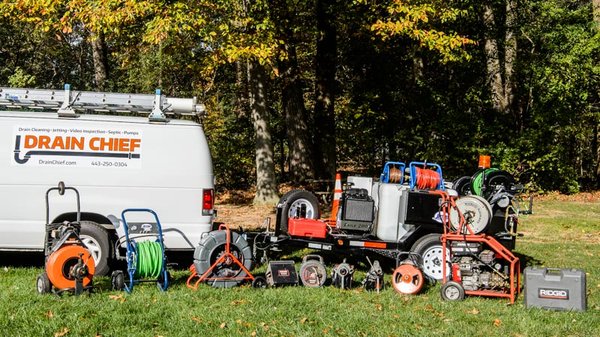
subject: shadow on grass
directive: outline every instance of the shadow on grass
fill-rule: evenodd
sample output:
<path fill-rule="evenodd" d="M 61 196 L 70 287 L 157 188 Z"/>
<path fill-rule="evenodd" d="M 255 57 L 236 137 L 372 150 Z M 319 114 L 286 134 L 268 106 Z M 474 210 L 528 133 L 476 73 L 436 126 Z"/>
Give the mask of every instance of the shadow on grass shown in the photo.
<path fill-rule="evenodd" d="M 43 267 L 45 260 L 43 252 L 0 252 L 0 267 Z"/>
<path fill-rule="evenodd" d="M 520 253 L 518 253 L 514 252 L 514 255 L 519 258 L 520 262 L 520 271 L 523 272 L 526 267 L 531 266 L 538 266 L 542 265 L 545 261 L 540 260 L 535 257 Z"/>

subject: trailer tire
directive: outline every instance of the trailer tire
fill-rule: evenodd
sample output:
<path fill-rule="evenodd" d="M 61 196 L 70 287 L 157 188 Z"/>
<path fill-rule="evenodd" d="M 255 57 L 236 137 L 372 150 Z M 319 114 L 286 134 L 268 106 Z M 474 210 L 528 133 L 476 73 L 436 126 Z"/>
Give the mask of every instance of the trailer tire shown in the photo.
<path fill-rule="evenodd" d="M 110 270 L 109 264 L 108 264 L 110 253 L 110 244 L 108 232 L 101 226 L 98 223 L 90 221 L 80 221 L 81 228 L 80 231 L 80 237 L 86 247 L 94 259 L 95 265 L 95 276 L 106 276 Z"/>
<path fill-rule="evenodd" d="M 432 233 L 424 236 L 417 240 L 412 246 L 411 251 L 417 254 L 421 257 L 421 268 L 425 277 L 430 283 L 434 284 L 438 281 L 441 281 L 443 277 L 442 275 L 443 271 L 442 264 L 442 244 L 440 239 L 441 235 L 440 234 Z M 446 259 L 449 263 L 450 257 L 449 250 L 446 248 Z M 446 270 L 446 278 L 450 273 L 450 269 L 449 266 Z"/>
<path fill-rule="evenodd" d="M 305 206 L 306 210 L 304 217 L 310 219 L 318 219 L 320 215 L 319 203 L 317 197 L 311 192 L 304 190 L 291 190 L 281 197 L 278 205 L 283 205 L 282 214 L 282 220 L 286 224 L 289 217 L 294 217 L 302 206 Z"/>
<path fill-rule="evenodd" d="M 217 261 L 221 254 L 225 251 L 226 239 L 226 230 L 218 230 L 210 232 L 204 237 L 196 248 L 194 254 L 194 264 L 197 274 L 201 276 L 209 270 L 213 263 Z M 252 269 L 253 263 L 252 250 L 248 243 L 242 236 L 235 232 L 230 232 L 230 251 L 244 266 L 248 270 Z M 245 271 L 235 264 L 226 265 L 220 263 L 213 271 L 209 277 L 219 276 L 220 277 L 231 277 L 242 278 L 247 275 Z M 235 286 L 243 281 L 242 280 L 213 280 L 207 282 L 215 288 L 227 288 Z"/>

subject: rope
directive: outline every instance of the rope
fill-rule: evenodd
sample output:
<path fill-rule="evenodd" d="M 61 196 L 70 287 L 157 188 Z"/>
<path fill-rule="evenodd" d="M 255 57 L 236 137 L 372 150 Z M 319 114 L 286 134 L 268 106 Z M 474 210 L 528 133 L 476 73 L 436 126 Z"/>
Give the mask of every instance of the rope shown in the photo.
<path fill-rule="evenodd" d="M 158 278 L 163 268 L 163 253 L 161 244 L 159 242 L 143 241 L 136 244 L 137 256 L 137 260 L 135 277 L 140 279 L 143 278 L 151 279 Z"/>

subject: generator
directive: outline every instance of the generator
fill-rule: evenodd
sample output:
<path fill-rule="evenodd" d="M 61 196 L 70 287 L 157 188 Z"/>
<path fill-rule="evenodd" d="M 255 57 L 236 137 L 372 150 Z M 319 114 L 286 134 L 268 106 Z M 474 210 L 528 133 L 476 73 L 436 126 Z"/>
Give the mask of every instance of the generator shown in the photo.
<path fill-rule="evenodd" d="M 338 229 L 348 231 L 371 232 L 374 218 L 374 202 L 367 189 L 359 188 L 348 188 L 342 195 L 341 202 L 342 206 L 339 210 L 336 226 Z"/>

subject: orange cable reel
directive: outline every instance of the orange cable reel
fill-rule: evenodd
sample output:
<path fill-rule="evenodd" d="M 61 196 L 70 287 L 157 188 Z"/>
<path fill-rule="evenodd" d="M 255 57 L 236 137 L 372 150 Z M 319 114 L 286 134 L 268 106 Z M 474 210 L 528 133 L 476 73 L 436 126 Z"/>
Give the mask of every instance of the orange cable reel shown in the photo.
<path fill-rule="evenodd" d="M 95 271 L 95 262 L 89 251 L 83 246 L 75 244 L 70 244 L 61 247 L 61 248 L 51 254 L 46 261 L 46 272 L 51 283 L 55 288 L 63 290 L 75 288 L 76 284 L 76 279 L 72 274 L 73 268 L 78 264 L 80 256 L 87 270 L 87 274 L 83 277 L 82 282 L 83 287 L 89 286 L 92 282 L 93 275 Z"/>
<path fill-rule="evenodd" d="M 398 266 L 394 271 L 392 277 L 392 285 L 395 291 L 401 294 L 413 295 L 419 293 L 422 289 L 425 282 L 423 274 L 419 268 L 410 263 L 405 263 Z"/>

